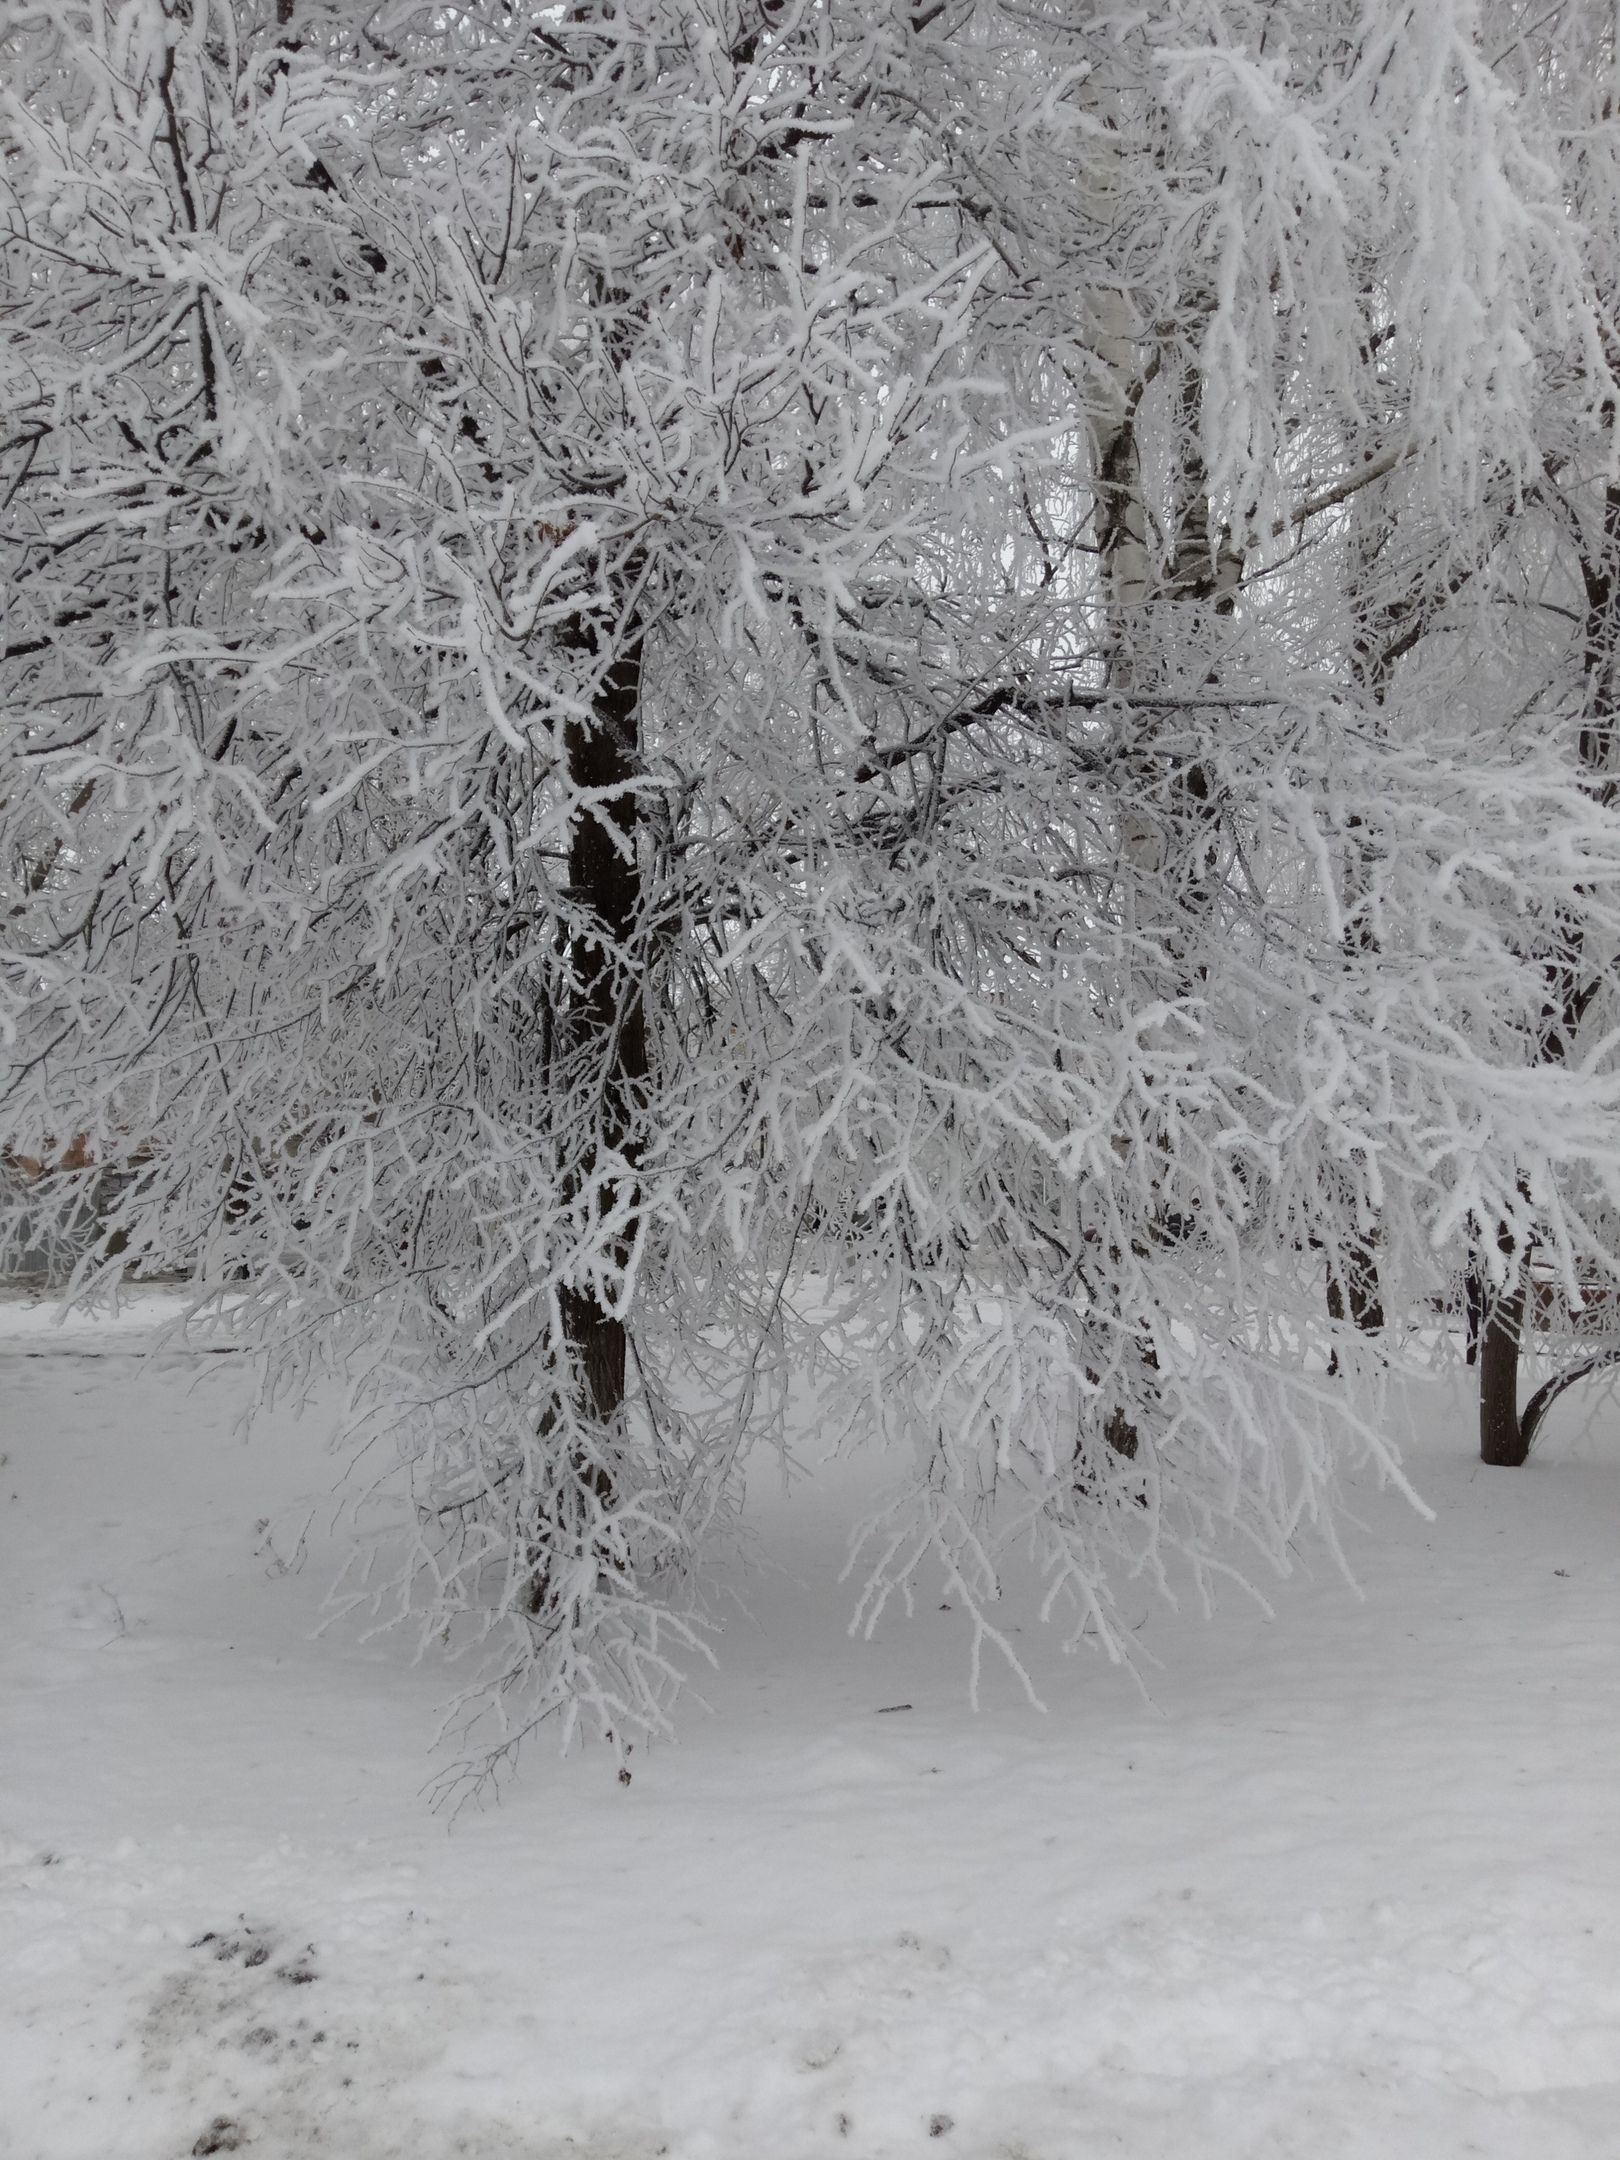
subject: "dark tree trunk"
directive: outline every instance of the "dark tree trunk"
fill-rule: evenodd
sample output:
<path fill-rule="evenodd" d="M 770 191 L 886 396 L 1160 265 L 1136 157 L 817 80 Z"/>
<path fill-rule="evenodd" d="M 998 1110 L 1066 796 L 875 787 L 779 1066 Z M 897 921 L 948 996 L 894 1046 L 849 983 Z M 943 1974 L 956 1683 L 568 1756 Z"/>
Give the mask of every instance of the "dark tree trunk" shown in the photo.
<path fill-rule="evenodd" d="M 580 933 L 573 956 L 575 987 L 567 1028 L 570 1046 L 599 1060 L 600 1085 L 594 1126 L 579 1135 L 581 1188 L 595 1175 L 604 1154 L 617 1154 L 633 1166 L 637 1152 L 635 1128 L 649 1063 L 643 986 L 629 956 L 642 900 L 636 837 L 642 647 L 634 638 L 610 665 L 598 690 L 590 723 L 570 722 L 564 732 L 569 778 L 579 790 L 614 791 L 610 799 L 581 807 L 575 818 L 569 853 L 569 891 L 592 925 Z M 627 1368 L 626 1324 L 589 1292 L 570 1289 L 561 1298 L 564 1327 L 587 1413 L 604 1425 L 612 1424 L 624 1400 Z M 632 1239 L 625 1233 L 614 1244 L 613 1257 L 619 1268 L 628 1264 Z"/>
<path fill-rule="evenodd" d="M 575 814 L 569 848 L 569 896 L 584 918 L 570 944 L 571 987 L 557 1024 L 565 1095 L 572 1097 L 577 1121 L 562 1137 L 568 1152 L 563 1195 L 576 1203 L 591 1190 L 606 1155 L 619 1157 L 633 1174 L 637 1153 L 636 1123 L 648 1068 L 644 991 L 632 950 L 642 896 L 636 838 L 642 648 L 633 637 L 606 669 L 593 701 L 590 721 L 569 722 L 564 739 L 569 781 L 581 791 L 613 791 L 607 800 L 581 803 Z M 629 1343 L 626 1323 L 591 1290 L 567 1286 L 559 1296 L 568 1369 L 563 1383 L 597 1436 L 576 1445 L 569 1461 L 579 1511 L 564 1534 L 592 1543 L 591 1512 L 615 1500 L 615 1428 L 625 1399 Z M 536 1617 L 549 1614 L 554 1593 L 548 1539 L 537 1545 L 525 1606 Z M 628 1266 L 632 1237 L 621 1231 L 609 1251 L 616 1268 Z M 592 1201 L 599 1221 L 624 1194 L 608 1189 Z M 555 1406 L 541 1419 L 541 1435 L 555 1429 Z"/>
<path fill-rule="evenodd" d="M 1514 1468 L 1523 1465 L 1528 1451 L 1518 1406 L 1520 1354 L 1528 1288 L 1528 1264 L 1521 1256 L 1509 1286 L 1487 1307 L 1479 1348 L 1480 1453 L 1483 1464 Z"/>
<path fill-rule="evenodd" d="M 1477 1260 L 1471 1255 L 1463 1280 L 1465 1323 L 1465 1361 L 1470 1368 L 1477 1363 L 1482 1339 L 1487 1303 L 1486 1282 Z"/>
<path fill-rule="evenodd" d="M 1327 1306 L 1331 1318 L 1342 1322 L 1347 1316 L 1360 1333 L 1380 1334 L 1386 1324 L 1376 1257 L 1370 1243 L 1358 1241 L 1350 1246 L 1344 1280 L 1330 1271 L 1327 1287 Z"/>

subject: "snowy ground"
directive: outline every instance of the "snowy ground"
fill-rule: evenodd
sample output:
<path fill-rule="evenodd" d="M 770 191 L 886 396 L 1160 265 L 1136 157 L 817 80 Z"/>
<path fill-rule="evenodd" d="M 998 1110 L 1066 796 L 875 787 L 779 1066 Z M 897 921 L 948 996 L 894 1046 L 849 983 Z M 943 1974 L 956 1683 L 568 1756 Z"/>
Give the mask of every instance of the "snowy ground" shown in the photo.
<path fill-rule="evenodd" d="M 230 1357 L 153 1368 L 103 1329 L 61 1339 L 15 1303 L 0 1314 L 0 2152 L 20 2160 L 173 2160 L 214 2151 L 349 2160 L 874 2160 L 935 2149 L 963 2160 L 1342 2160 L 1365 2155 L 1547 2160 L 1620 2154 L 1620 1418 L 1551 1433 L 1544 1457 L 1520 1474 L 1478 1470 L 1461 1413 L 1435 1392 L 1412 1461 L 1437 1520 L 1367 1494 L 1359 1605 L 1326 1565 L 1284 1587 L 1272 1626 L 1235 1602 L 1210 1625 L 1142 1607 L 1142 1636 L 1166 1661 L 1149 1707 L 1126 1677 L 1024 1637 L 1050 1712 L 1041 1718 L 998 1683 L 977 1717 L 965 1707 L 961 1615 L 928 1608 L 852 1644 L 836 1563 L 869 1489 L 846 1469 L 755 1507 L 762 1555 L 701 1710 L 622 1787 L 602 1750 L 561 1763 L 540 1747 L 503 1805 L 446 1827 L 421 1798 L 442 1671 L 410 1668 L 404 1643 L 311 1635 L 334 1563 L 325 1510 L 298 1551 L 299 1499 L 331 1484 L 318 1417 L 232 1432 L 244 1374 Z"/>

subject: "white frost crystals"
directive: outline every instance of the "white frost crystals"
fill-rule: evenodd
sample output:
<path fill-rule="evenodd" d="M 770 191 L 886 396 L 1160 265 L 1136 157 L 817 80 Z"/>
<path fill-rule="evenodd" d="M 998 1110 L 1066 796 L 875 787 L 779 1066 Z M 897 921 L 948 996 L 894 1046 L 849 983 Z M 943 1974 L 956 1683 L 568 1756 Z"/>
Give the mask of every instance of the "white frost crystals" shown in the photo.
<path fill-rule="evenodd" d="M 92 4 L 5 4 L 0 69 L 5 625 L 0 677 L 0 1115 L 13 1239 L 96 1213 L 76 1284 L 136 1265 L 229 1286 L 283 1381 L 328 1363 L 412 1468 L 413 1510 L 381 1607 L 485 1658 L 465 1700 L 473 1767 L 494 1767 L 541 1718 L 656 1729 L 703 1637 L 698 1569 L 750 1441 L 781 1429 L 796 1376 L 816 1365 L 829 1422 L 903 1438 L 916 1474 L 867 1548 L 864 1613 L 938 1564 L 988 1639 L 1008 1543 L 1032 1549 L 1054 1618 L 1117 1651 L 1108 1583 L 1281 1562 L 1348 1451 L 1391 1471 L 1379 1389 L 1415 1318 L 1465 1265 L 1507 1284 L 1535 1238 L 1567 1269 L 1613 1266 L 1620 837 L 1612 792 L 1614 170 L 1596 115 L 1615 60 L 1599 11 L 1370 4 L 1046 8 L 983 0 L 589 0 L 565 9 Z"/>

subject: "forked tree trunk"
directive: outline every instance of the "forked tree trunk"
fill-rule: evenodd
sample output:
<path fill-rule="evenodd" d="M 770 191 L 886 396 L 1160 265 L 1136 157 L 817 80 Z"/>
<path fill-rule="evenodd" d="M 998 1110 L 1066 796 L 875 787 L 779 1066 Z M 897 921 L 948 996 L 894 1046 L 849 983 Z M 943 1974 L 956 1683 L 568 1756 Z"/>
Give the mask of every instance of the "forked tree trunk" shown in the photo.
<path fill-rule="evenodd" d="M 1359 1238 L 1350 1245 L 1343 1279 L 1331 1271 L 1328 1278 L 1326 1298 L 1329 1316 L 1340 1323 L 1348 1318 L 1360 1333 L 1375 1335 L 1381 1333 L 1386 1322 L 1375 1253 L 1369 1240 Z"/>

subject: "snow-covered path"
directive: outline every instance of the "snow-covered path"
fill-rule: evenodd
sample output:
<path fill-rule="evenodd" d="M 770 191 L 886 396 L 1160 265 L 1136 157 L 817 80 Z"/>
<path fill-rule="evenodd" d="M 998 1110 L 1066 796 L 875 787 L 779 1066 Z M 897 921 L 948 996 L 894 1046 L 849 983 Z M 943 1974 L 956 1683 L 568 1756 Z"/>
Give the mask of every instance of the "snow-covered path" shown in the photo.
<path fill-rule="evenodd" d="M 1461 1417 L 1436 1390 L 1412 1464 L 1437 1520 L 1365 1494 L 1359 1604 L 1325 1562 L 1281 1589 L 1274 1626 L 1235 1600 L 1209 1625 L 1140 1605 L 1143 1639 L 1166 1661 L 1148 1706 L 1126 1676 L 1023 1637 L 1050 1713 L 1039 1717 L 995 1676 L 980 1714 L 966 1709 L 962 1619 L 938 1604 L 852 1644 L 836 1566 L 872 1474 L 839 1468 L 753 1506 L 760 1552 L 701 1709 L 621 1787 L 603 1750 L 558 1762 L 541 1743 L 501 1806 L 445 1824 L 422 1800 L 443 1669 L 411 1668 L 404 1642 L 312 1633 L 334 1564 L 327 1503 L 296 1553 L 301 1498 L 331 1485 L 320 1418 L 267 1420 L 245 1444 L 232 1428 L 246 1382 L 229 1358 L 158 1370 L 126 1354 L 26 1356 L 15 1307 L 0 1317 L 0 2152 L 19 2160 L 165 2160 L 237 2148 L 259 2160 L 645 2160 L 872 2160 L 935 2149 L 963 2160 L 1347 2160 L 1353 2155 L 1612 2160 L 1620 2146 L 1620 1434 L 1611 1423 L 1516 1474 L 1479 1471 Z"/>

